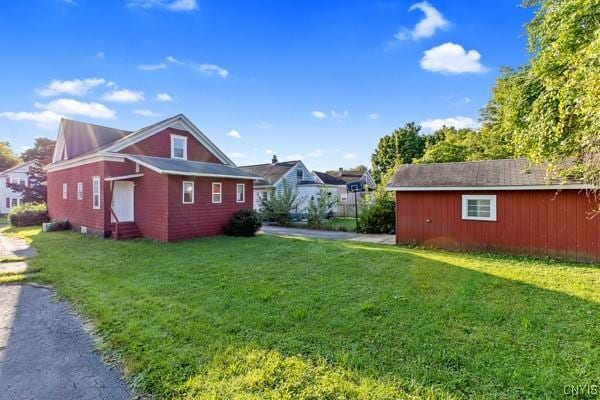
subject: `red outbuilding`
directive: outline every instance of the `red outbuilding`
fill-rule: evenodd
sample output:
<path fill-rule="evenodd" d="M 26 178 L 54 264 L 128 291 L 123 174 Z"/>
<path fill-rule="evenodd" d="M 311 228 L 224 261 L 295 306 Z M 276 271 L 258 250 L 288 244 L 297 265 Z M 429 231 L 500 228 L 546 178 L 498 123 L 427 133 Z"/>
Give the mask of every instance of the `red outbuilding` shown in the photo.
<path fill-rule="evenodd" d="M 545 166 L 532 166 L 526 159 L 512 159 L 471 162 L 400 165 L 387 187 L 396 194 L 396 239 L 398 244 L 412 244 L 458 250 L 493 251 L 538 257 L 549 257 L 581 262 L 600 262 L 600 216 L 594 217 L 597 204 L 587 191 L 590 187 L 576 181 L 563 183 L 548 181 Z"/>
<path fill-rule="evenodd" d="M 234 212 L 243 208 L 252 208 L 254 175 L 241 170 L 192 123 L 181 114 L 135 131 L 127 131 L 65 119 L 61 120 L 53 161 L 46 169 L 48 177 L 48 209 L 51 219 L 66 218 L 74 229 L 84 233 L 123 238 L 145 237 L 163 241 L 171 241 L 220 234 Z"/>

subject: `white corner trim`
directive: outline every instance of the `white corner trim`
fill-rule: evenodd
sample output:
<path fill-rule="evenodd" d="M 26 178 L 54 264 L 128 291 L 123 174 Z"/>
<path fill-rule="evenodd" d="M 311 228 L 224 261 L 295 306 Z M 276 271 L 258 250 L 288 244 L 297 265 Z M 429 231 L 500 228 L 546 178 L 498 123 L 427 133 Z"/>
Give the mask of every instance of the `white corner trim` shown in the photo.
<path fill-rule="evenodd" d="M 470 195 L 462 195 L 462 219 L 465 220 L 490 221 L 497 221 L 497 195 Z M 468 200 L 490 200 L 490 217 L 477 217 L 468 215 Z"/>
<path fill-rule="evenodd" d="M 386 191 L 410 192 L 415 191 L 502 191 L 537 190 L 561 190 L 565 189 L 578 190 L 594 189 L 594 185 L 576 184 L 568 184 L 560 185 L 553 184 L 551 185 L 542 185 L 520 186 L 479 186 L 475 187 L 463 186 L 434 186 L 412 187 L 387 187 Z"/>

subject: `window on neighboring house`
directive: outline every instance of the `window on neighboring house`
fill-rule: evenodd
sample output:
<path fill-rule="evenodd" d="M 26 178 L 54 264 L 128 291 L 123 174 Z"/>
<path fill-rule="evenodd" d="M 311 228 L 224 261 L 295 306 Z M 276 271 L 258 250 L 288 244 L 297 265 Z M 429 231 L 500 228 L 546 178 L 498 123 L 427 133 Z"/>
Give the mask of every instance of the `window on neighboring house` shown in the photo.
<path fill-rule="evenodd" d="M 93 209 L 100 209 L 101 207 L 101 200 L 100 181 L 100 177 L 93 177 L 92 179 L 93 183 L 92 187 L 93 191 L 92 190 Z"/>
<path fill-rule="evenodd" d="M 238 203 L 242 203 L 245 202 L 245 184 L 237 184 L 236 187 L 236 200 Z"/>
<path fill-rule="evenodd" d="M 303 179 L 303 170 L 301 169 L 297 169 L 296 174 L 297 172 L 297 179 L 298 181 L 302 181 Z"/>
<path fill-rule="evenodd" d="M 63 183 L 62 192 L 62 197 L 63 199 L 67 199 L 68 195 L 68 185 L 67 183 Z"/>
<path fill-rule="evenodd" d="M 261 199 L 268 199 L 268 192 L 264 191 L 263 191 L 261 195 Z"/>
<path fill-rule="evenodd" d="M 83 184 L 82 182 L 78 182 L 77 185 L 77 199 L 79 200 L 83 200 Z"/>
<path fill-rule="evenodd" d="M 5 186 L 8 187 L 9 187 L 9 185 L 11 182 L 9 177 L 6 177 Z"/>
<path fill-rule="evenodd" d="M 171 158 L 183 159 L 187 159 L 187 137 L 175 135 L 171 135 Z"/>
<path fill-rule="evenodd" d="M 222 184 L 220 183 L 212 183 L 212 203 L 221 203 L 222 201 Z"/>
<path fill-rule="evenodd" d="M 11 207 L 16 207 L 19 203 L 19 199 L 15 198 L 12 198 L 11 203 Z"/>
<path fill-rule="evenodd" d="M 19 184 L 25 186 L 26 182 L 26 180 L 24 179 L 19 179 Z"/>
<path fill-rule="evenodd" d="M 496 221 L 497 217 L 496 206 L 496 195 L 462 195 L 462 219 L 467 220 Z"/>
<path fill-rule="evenodd" d="M 194 202 L 194 182 L 192 181 L 183 181 L 183 204 L 193 204 Z"/>
<path fill-rule="evenodd" d="M 11 203 L 10 198 L 7 197 L 5 200 L 6 200 L 5 204 L 7 209 L 9 209 L 11 207 Z"/>
<path fill-rule="evenodd" d="M 344 193 L 340 194 L 340 201 L 343 203 L 347 203 L 348 201 L 348 197 L 347 193 Z"/>

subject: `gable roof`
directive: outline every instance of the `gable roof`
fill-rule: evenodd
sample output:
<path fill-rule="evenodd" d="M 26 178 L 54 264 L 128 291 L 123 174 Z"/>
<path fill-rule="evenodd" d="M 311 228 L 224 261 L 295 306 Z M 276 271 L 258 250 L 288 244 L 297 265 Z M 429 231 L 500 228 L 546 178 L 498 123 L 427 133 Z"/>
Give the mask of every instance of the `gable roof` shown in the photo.
<path fill-rule="evenodd" d="M 547 180 L 546 165 L 532 165 L 529 160 L 521 158 L 519 159 L 487 160 L 483 161 L 444 163 L 420 164 L 405 164 L 399 166 L 387 186 L 388 190 L 406 191 L 415 190 L 457 190 L 461 189 L 482 190 L 493 190 L 544 189 L 567 187 L 587 188 L 580 181 L 572 180 L 562 185 L 560 180 Z"/>
<path fill-rule="evenodd" d="M 334 176 L 323 172 L 313 171 L 313 172 L 317 177 L 323 184 L 332 185 L 346 185 L 346 181 Z"/>
<path fill-rule="evenodd" d="M 2 176 L 6 174 L 14 171 L 21 168 L 26 167 L 36 162 L 36 160 L 32 160 L 30 161 L 18 164 L 3 171 L 0 171 L 0 176 Z"/>
<path fill-rule="evenodd" d="M 176 159 L 149 156 L 145 156 L 130 154 L 126 154 L 125 157 L 157 172 L 163 174 L 191 176 L 201 176 L 231 178 L 252 179 L 257 179 L 258 177 L 239 168 L 223 164 Z"/>
<path fill-rule="evenodd" d="M 53 164 L 61 159 L 62 152 L 66 150 L 67 159 L 71 159 L 101 151 L 108 152 L 117 152 L 159 132 L 170 127 L 187 131 L 191 134 L 223 163 L 233 166 L 236 165 L 186 117 L 182 113 L 144 127 L 135 131 L 129 131 L 71 120 L 65 118 L 61 119 L 58 138 L 53 157 Z"/>
<path fill-rule="evenodd" d="M 275 164 L 270 163 L 264 164 L 241 166 L 239 168 L 261 178 L 256 183 L 256 185 L 274 185 L 290 171 L 294 167 L 301 161 L 297 160 L 291 161 L 279 162 Z"/>

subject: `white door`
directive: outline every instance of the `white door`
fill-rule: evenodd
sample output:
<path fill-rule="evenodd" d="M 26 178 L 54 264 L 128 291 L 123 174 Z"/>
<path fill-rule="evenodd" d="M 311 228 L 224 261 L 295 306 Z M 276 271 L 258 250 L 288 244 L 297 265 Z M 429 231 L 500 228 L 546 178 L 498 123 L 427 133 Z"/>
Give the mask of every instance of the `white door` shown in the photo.
<path fill-rule="evenodd" d="M 134 221 L 134 183 L 131 181 L 115 181 L 113 189 L 112 208 L 117 217 L 120 222 L 127 222 Z M 111 212 L 111 218 L 112 222 L 116 222 L 113 216 Z"/>

